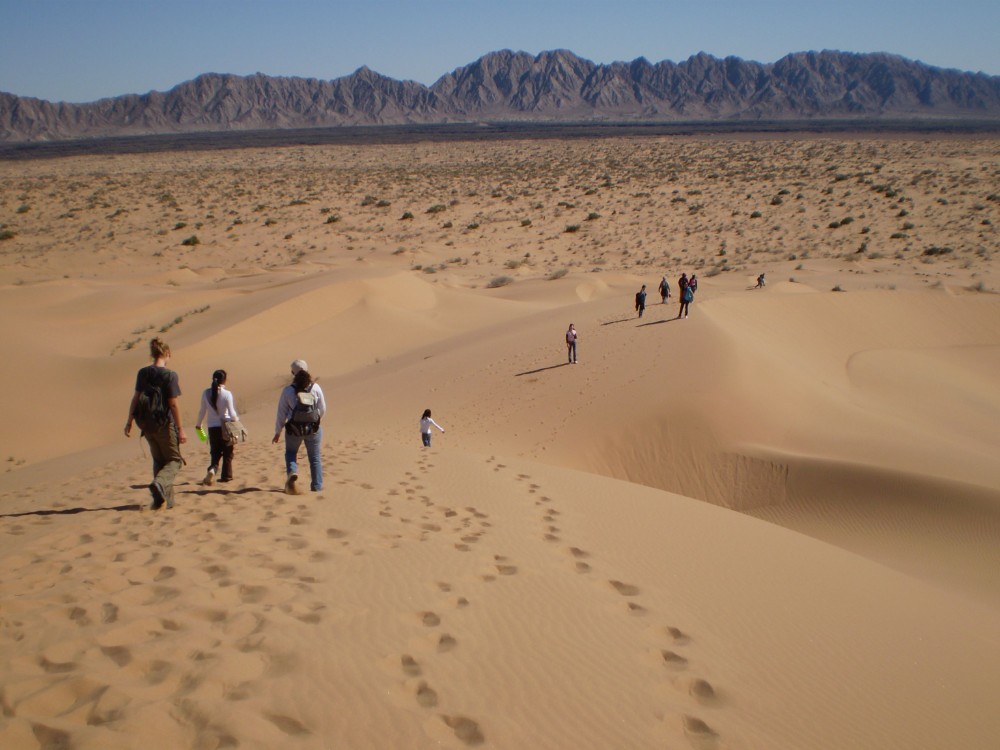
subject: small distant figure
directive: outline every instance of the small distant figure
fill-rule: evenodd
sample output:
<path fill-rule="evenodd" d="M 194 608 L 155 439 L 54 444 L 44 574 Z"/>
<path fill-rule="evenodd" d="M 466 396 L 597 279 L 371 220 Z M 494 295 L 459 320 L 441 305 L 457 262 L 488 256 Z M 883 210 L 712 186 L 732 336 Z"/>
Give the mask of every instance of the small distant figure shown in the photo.
<path fill-rule="evenodd" d="M 196 431 L 202 432 L 203 419 L 205 420 L 210 452 L 210 465 L 202 482 L 203 486 L 212 486 L 221 466 L 220 482 L 230 482 L 233 477 L 232 463 L 235 447 L 227 441 L 223 434 L 223 423 L 236 421 L 240 419 L 235 407 L 232 393 L 226 388 L 227 374 L 225 370 L 219 369 L 213 372 L 211 386 L 203 391 L 200 408 L 196 423 Z"/>
<path fill-rule="evenodd" d="M 284 388 L 280 394 L 273 443 L 277 445 L 283 428 L 285 433 L 286 494 L 299 494 L 296 484 L 298 477 L 297 452 L 301 445 L 305 443 L 310 469 L 311 491 L 320 491 L 323 487 L 323 477 L 321 457 L 322 430 L 321 420 L 327 410 L 323 391 L 308 372 L 308 364 L 303 360 L 295 360 L 290 365 L 293 382 Z"/>
<path fill-rule="evenodd" d="M 639 292 L 636 293 L 635 300 L 635 308 L 638 313 L 638 317 L 641 318 L 644 312 L 647 293 L 646 292 L 646 285 L 643 284 Z"/>
<path fill-rule="evenodd" d="M 420 428 L 423 447 L 431 447 L 431 436 L 432 432 L 431 427 L 435 427 L 444 434 L 445 430 L 434 421 L 431 415 L 432 413 L 430 409 L 425 409 L 420 420 Z"/>
<path fill-rule="evenodd" d="M 680 306 L 678 315 L 678 319 L 687 317 L 689 303 L 693 298 L 693 293 L 689 288 L 689 280 L 685 272 L 681 276 L 678 280 L 678 285 L 680 297 Z"/>
<path fill-rule="evenodd" d="M 158 337 L 150 340 L 150 354 L 153 364 L 138 370 L 134 393 L 131 400 L 124 435 L 129 438 L 133 422 L 137 424 L 148 444 L 153 463 L 153 480 L 148 487 L 151 497 L 151 510 L 158 510 L 165 505 L 168 509 L 174 507 L 173 486 L 175 478 L 183 463 L 180 447 L 187 439 L 182 424 L 177 400 L 181 393 L 177 373 L 167 368 L 171 355 L 170 347 Z"/>
<path fill-rule="evenodd" d="M 658 291 L 661 297 L 661 304 L 665 304 L 667 299 L 671 296 L 670 287 L 669 283 L 667 280 L 666 276 L 663 276 L 658 287 Z"/>
<path fill-rule="evenodd" d="M 693 296 L 697 292 L 698 286 L 698 282 L 696 274 L 693 273 L 689 280 L 688 287 L 691 291 Z"/>
<path fill-rule="evenodd" d="M 568 363 L 577 364 L 577 344 L 578 334 L 573 323 L 571 322 L 565 336 L 568 353 Z"/>
<path fill-rule="evenodd" d="M 765 288 L 765 274 L 761 273 L 757 278 L 757 283 L 755 289 Z"/>

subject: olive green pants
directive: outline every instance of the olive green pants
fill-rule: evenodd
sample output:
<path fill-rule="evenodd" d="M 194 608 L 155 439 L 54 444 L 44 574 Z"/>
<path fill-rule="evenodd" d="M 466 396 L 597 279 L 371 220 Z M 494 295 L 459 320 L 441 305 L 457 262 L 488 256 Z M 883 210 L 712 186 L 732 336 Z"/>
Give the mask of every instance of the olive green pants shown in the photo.
<path fill-rule="evenodd" d="M 148 443 L 153 462 L 154 481 L 158 482 L 162 488 L 167 507 L 173 507 L 173 485 L 177 474 L 183 463 L 176 428 L 172 423 L 151 432 L 142 433 Z"/>

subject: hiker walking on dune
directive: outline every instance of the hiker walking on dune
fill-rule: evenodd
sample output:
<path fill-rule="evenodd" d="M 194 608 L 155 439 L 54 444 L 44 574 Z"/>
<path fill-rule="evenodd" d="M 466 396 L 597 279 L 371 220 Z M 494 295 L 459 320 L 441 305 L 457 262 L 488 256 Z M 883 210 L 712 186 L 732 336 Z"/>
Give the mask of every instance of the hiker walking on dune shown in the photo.
<path fill-rule="evenodd" d="M 423 447 L 431 447 L 431 426 L 435 427 L 444 434 L 445 430 L 433 420 L 430 409 L 425 409 L 420 420 L 420 428 Z"/>
<path fill-rule="evenodd" d="M 765 288 L 765 273 L 761 273 L 757 278 L 757 284 L 755 288 Z"/>
<path fill-rule="evenodd" d="M 181 394 L 177 373 L 167 368 L 171 355 L 170 347 L 158 337 L 150 341 L 150 356 L 154 363 L 139 370 L 137 374 L 134 393 L 130 403 L 124 434 L 129 438 L 133 422 L 137 424 L 148 444 L 153 463 L 153 480 L 148 487 L 151 497 L 151 510 L 159 510 L 164 504 L 169 508 L 173 507 L 173 486 L 175 478 L 183 463 L 180 447 L 187 439 L 182 425 L 177 399 Z"/>
<path fill-rule="evenodd" d="M 301 445 L 305 443 L 310 469 L 311 491 L 320 491 L 323 487 L 323 478 L 321 458 L 322 429 L 319 423 L 327 411 L 323 391 L 308 372 L 308 364 L 303 360 L 295 360 L 291 364 L 292 383 L 284 388 L 280 394 L 276 418 L 275 434 L 272 442 L 277 445 L 283 428 L 285 432 L 285 458 L 286 474 L 285 493 L 298 494 L 297 482 L 298 476 L 297 453 Z"/>
<path fill-rule="evenodd" d="M 680 299 L 680 303 L 679 312 L 677 318 L 687 317 L 689 303 L 693 298 L 693 293 L 689 288 L 689 281 L 685 272 L 681 276 L 678 280 L 678 284 Z"/>
<path fill-rule="evenodd" d="M 638 313 L 638 317 L 641 318 L 644 312 L 647 293 L 646 292 L 646 285 L 643 284 L 639 292 L 636 293 L 635 300 L 635 308 Z"/>
<path fill-rule="evenodd" d="M 671 297 L 670 290 L 670 286 L 667 280 L 666 276 L 663 276 L 660 282 L 658 287 L 658 291 L 661 297 L 661 304 L 665 304 L 667 298 Z"/>
<path fill-rule="evenodd" d="M 210 464 L 202 484 L 206 486 L 212 485 L 219 471 L 221 462 L 220 482 L 227 482 L 233 479 L 232 464 L 235 446 L 227 440 L 223 428 L 223 423 L 238 421 L 239 417 L 234 404 L 232 394 L 225 386 L 227 379 L 227 371 L 219 369 L 213 372 L 211 386 L 203 391 L 200 408 L 196 423 L 196 430 L 201 432 L 203 420 L 207 417 L 207 430 L 210 452 Z"/>
<path fill-rule="evenodd" d="M 568 353 L 568 362 L 573 364 L 577 363 L 577 343 L 578 335 L 573 323 L 571 323 L 566 333 L 565 337 Z"/>

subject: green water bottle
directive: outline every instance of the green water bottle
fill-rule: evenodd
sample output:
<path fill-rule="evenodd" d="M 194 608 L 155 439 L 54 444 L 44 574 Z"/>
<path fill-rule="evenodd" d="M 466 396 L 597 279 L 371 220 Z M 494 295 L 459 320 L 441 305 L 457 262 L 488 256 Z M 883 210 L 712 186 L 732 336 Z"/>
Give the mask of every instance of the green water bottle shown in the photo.
<path fill-rule="evenodd" d="M 201 442 L 207 442 L 207 434 L 201 426 L 196 427 L 196 432 Z"/>

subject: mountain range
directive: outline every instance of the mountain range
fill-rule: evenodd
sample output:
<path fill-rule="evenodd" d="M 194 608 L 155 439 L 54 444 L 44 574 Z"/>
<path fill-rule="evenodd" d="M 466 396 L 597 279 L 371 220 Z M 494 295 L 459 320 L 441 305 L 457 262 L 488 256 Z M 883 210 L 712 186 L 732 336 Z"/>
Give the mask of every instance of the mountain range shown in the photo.
<path fill-rule="evenodd" d="M 938 68 L 887 53 L 862 54 L 831 51 L 794 53 L 768 64 L 700 53 L 684 61 L 651 63 L 644 58 L 599 65 L 562 49 L 534 55 L 506 50 L 490 53 L 441 77 L 432 86 L 389 78 L 364 67 L 347 76 L 331 80 L 257 75 L 204 74 L 166 91 L 125 95 L 82 104 L 47 101 L 0 92 L 0 142 L 46 141 L 128 135 L 346 126 L 487 122 L 661 122 L 718 120 L 892 119 L 959 119 L 1000 120 L 1000 76 Z"/>

